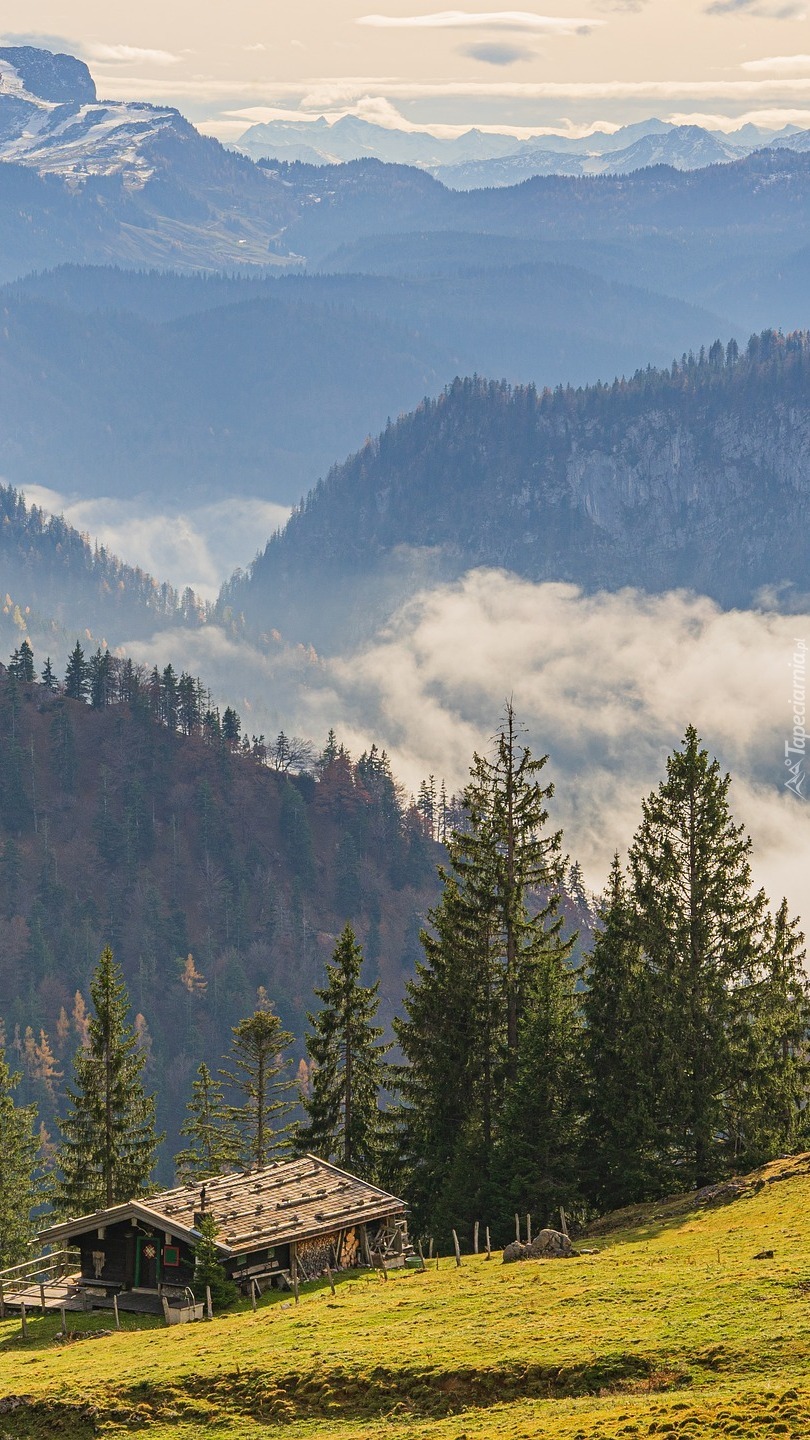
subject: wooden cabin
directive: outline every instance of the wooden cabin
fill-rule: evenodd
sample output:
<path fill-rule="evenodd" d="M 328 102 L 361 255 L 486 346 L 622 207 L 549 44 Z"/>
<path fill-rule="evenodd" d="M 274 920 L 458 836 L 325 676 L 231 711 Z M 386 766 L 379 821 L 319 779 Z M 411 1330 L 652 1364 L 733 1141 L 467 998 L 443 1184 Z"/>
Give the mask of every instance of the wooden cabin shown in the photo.
<path fill-rule="evenodd" d="M 193 1279 L 195 1249 L 203 1216 L 212 1216 L 217 1226 L 216 1245 L 225 1270 L 243 1290 L 312 1279 L 324 1273 L 367 1265 L 402 1266 L 409 1249 L 406 1206 L 402 1200 L 310 1154 L 298 1160 L 277 1162 L 254 1172 L 233 1173 L 115 1206 L 49 1227 L 39 1235 L 42 1245 L 73 1248 L 81 1252 L 81 1289 L 101 1303 L 112 1294 L 155 1297 L 181 1295 Z"/>

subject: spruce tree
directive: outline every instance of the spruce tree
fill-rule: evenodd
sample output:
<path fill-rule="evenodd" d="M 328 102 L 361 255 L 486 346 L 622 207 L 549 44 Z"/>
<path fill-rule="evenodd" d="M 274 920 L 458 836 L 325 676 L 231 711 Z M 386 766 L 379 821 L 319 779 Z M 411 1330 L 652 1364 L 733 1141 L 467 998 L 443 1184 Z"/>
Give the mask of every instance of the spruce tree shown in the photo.
<path fill-rule="evenodd" d="M 29 641 L 26 637 L 13 658 L 14 674 L 18 680 L 28 683 L 33 682 L 35 678 L 34 653 Z"/>
<path fill-rule="evenodd" d="M 503 1119 L 510 1095 L 522 1082 L 521 1050 L 525 1043 L 536 1058 L 540 1031 L 536 1007 L 547 1004 L 550 993 L 568 992 L 567 960 L 573 943 L 562 938 L 558 911 L 563 870 L 560 832 L 549 832 L 547 804 L 554 790 L 539 779 L 548 757 L 536 760 L 519 741 L 513 710 L 509 704 L 491 759 L 476 755 L 463 800 L 464 824 L 447 839 L 452 871 L 440 870 L 444 896 L 429 917 L 432 928 L 421 936 L 426 956 L 406 994 L 406 1017 L 394 1026 L 409 1065 L 400 1071 L 403 1152 L 413 1165 L 409 1194 L 420 1222 L 443 1228 L 504 1210 L 504 1199 L 517 1182 L 510 1164 L 504 1164 L 509 1148 Z M 549 1025 L 562 1025 L 566 1033 L 546 1032 L 551 1051 L 575 1065 L 565 1005 L 555 1005 L 548 1012 Z M 519 1186 L 535 1182 L 524 1170 Z"/>
<path fill-rule="evenodd" d="M 283 1123 L 295 1104 L 291 1094 L 295 1082 L 288 1076 L 292 1058 L 285 1053 L 293 1042 L 293 1035 L 284 1030 L 264 991 L 260 989 L 258 1009 L 233 1027 L 231 1051 L 225 1058 L 227 1067 L 220 1072 L 241 1099 L 228 1107 L 229 1117 L 241 1138 L 243 1161 L 260 1169 L 288 1149 L 291 1143 L 290 1126 Z"/>
<path fill-rule="evenodd" d="M 187 1106 L 187 1119 L 180 1132 L 190 1143 L 174 1157 L 178 1184 L 189 1184 L 229 1172 L 239 1165 L 242 1151 L 241 1139 L 232 1121 L 219 1083 L 214 1079 L 205 1063 L 201 1063 L 192 1086 L 192 1097 Z"/>
<path fill-rule="evenodd" d="M 620 1207 L 649 1194 L 655 1169 L 653 1122 L 657 1084 L 657 1050 L 654 1033 L 649 978 L 637 933 L 634 908 L 617 854 L 598 916 L 598 926 L 593 948 L 587 959 L 586 991 L 583 1000 L 584 1020 L 585 1120 L 582 1154 L 583 1185 L 589 1200 L 603 1211 Z"/>
<path fill-rule="evenodd" d="M 556 1224 L 560 1205 L 570 1211 L 581 1195 L 580 1158 L 582 1123 L 580 1004 L 576 993 L 577 973 L 551 953 L 543 955 L 533 974 L 530 1001 L 522 1019 L 516 1076 L 507 1092 L 499 1129 L 496 1168 L 502 1195 L 501 1215 L 503 1224 L 516 1212 L 531 1212 L 540 1222 Z"/>
<path fill-rule="evenodd" d="M 529 749 L 519 743 L 515 716 L 511 702 L 496 740 L 494 759 L 475 755 L 469 784 L 464 793 L 464 805 L 469 817 L 469 827 L 453 836 L 451 860 L 472 900 L 490 915 L 494 930 L 496 957 L 506 1016 L 506 1040 L 510 1074 L 516 1074 L 521 1019 L 537 965 L 551 948 L 561 955 L 570 953 L 571 944 L 561 945 L 562 918 L 557 915 L 565 870 L 560 832 L 545 832 L 549 816 L 546 805 L 553 794 L 553 785 L 543 786 L 539 779 L 549 756 L 534 760 Z M 528 894 L 545 895 L 542 903 L 529 909 Z"/>
<path fill-rule="evenodd" d="M 733 1033 L 737 1019 L 739 990 L 756 971 L 766 907 L 764 894 L 753 892 L 749 859 L 751 842 L 731 816 L 728 800 L 730 779 L 702 747 L 694 727 L 687 728 L 682 747 L 668 758 L 666 778 L 642 805 L 643 820 L 631 848 L 630 863 L 639 942 L 643 949 L 652 989 L 653 1024 L 659 1052 L 656 1130 L 662 1181 L 688 1188 L 708 1184 L 723 1172 L 730 1150 L 724 1102 L 734 1074 Z"/>
<path fill-rule="evenodd" d="M 421 932 L 424 960 L 417 963 L 415 979 L 406 985 L 405 1016 L 394 1021 L 395 1033 L 408 1062 L 396 1071 L 400 1096 L 399 1162 L 417 1228 L 437 1230 L 444 1235 L 458 1225 L 463 1204 L 478 1216 L 492 1215 L 496 1197 L 493 1187 L 492 1164 L 495 1120 L 504 1090 L 505 1059 L 504 1026 L 496 1012 L 493 968 L 489 962 L 490 931 L 486 922 L 462 894 L 457 878 L 440 868 L 443 890 L 440 904 L 428 914 L 430 929 Z"/>
<path fill-rule="evenodd" d="M 326 963 L 326 987 L 314 990 L 323 1007 L 315 1014 L 308 1014 L 311 1030 L 307 1037 L 307 1049 L 314 1064 L 310 1096 L 303 1101 L 309 1124 L 300 1129 L 295 1142 L 300 1151 L 311 1151 L 368 1179 L 377 1178 L 383 1141 L 383 1119 L 379 1107 L 379 1094 L 388 1077 L 384 1058 L 388 1047 L 379 1042 L 384 1031 L 374 1024 L 379 1003 L 379 981 L 367 988 L 360 983 L 363 954 L 350 925 L 346 925 L 338 941 L 331 964 Z"/>
<path fill-rule="evenodd" d="M 141 1078 L 145 1060 L 129 1017 L 130 1004 L 121 973 L 108 946 L 103 952 L 91 983 L 93 1010 L 89 1021 L 87 1045 L 80 1048 L 74 1059 L 75 1084 L 67 1089 L 68 1111 L 60 1126 L 62 1139 L 58 1154 L 59 1174 L 55 1182 L 55 1207 L 62 1214 L 78 1215 L 126 1201 L 148 1190 L 160 1138 L 155 1134 L 155 1098 L 145 1094 Z"/>
<path fill-rule="evenodd" d="M 202 1217 L 199 1226 L 200 1239 L 195 1247 L 195 1265 L 193 1287 L 195 1298 L 199 1301 L 206 1300 L 206 1291 L 210 1289 L 212 1308 L 218 1311 L 235 1302 L 238 1297 L 237 1287 L 229 1278 L 220 1260 L 216 1242 L 218 1227 L 212 1215 L 208 1214 Z"/>
<path fill-rule="evenodd" d="M 807 1103 L 810 1090 L 810 988 L 805 968 L 806 956 L 803 937 L 783 900 L 775 917 L 767 915 L 758 964 L 736 996 L 736 1019 L 732 1033 L 734 1080 L 729 1096 L 727 1129 L 733 1150 L 735 1168 L 751 1169 L 780 1154 L 807 1148 L 809 1138 Z"/>
<path fill-rule="evenodd" d="M 84 653 L 78 639 L 68 659 L 65 676 L 65 695 L 75 700 L 83 701 L 87 699 L 89 687 L 89 668 L 85 660 Z"/>
<path fill-rule="evenodd" d="M 6 1062 L 2 1031 L 0 1027 L 0 1268 L 12 1265 L 28 1257 L 32 1236 L 31 1213 L 35 1201 L 34 1180 L 37 1146 L 34 1130 L 35 1106 L 17 1106 L 13 1095 L 20 1079 L 19 1074 L 11 1072 Z"/>

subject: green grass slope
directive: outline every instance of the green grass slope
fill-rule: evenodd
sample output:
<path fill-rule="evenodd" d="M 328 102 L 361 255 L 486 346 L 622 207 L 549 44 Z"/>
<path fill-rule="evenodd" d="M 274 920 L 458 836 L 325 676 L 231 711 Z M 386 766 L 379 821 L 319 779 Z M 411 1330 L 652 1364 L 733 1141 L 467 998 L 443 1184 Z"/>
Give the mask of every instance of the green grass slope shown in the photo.
<path fill-rule="evenodd" d="M 229 1440 L 261 1434 L 329 1440 L 514 1440 L 544 1437 L 566 1440 L 617 1440 L 621 1437 L 807 1436 L 810 1423 L 810 1155 L 772 1165 L 709 1203 L 684 1198 L 611 1217 L 580 1242 L 580 1259 L 501 1266 L 500 1257 L 465 1256 L 460 1269 L 451 1258 L 381 1280 L 375 1275 L 342 1280 L 333 1299 L 327 1286 L 307 1286 L 297 1307 L 281 1295 L 208 1323 L 166 1330 L 151 1323 L 66 1344 L 55 1340 L 58 1318 L 32 1319 L 26 1343 L 14 1318 L 0 1324 L 0 1435 L 18 1437 L 122 1435 L 145 1427 L 156 1440 L 213 1435 Z M 105 1316 L 71 1317 L 79 1334 L 105 1328 Z M 774 1250 L 773 1259 L 755 1259 L 761 1250 Z"/>

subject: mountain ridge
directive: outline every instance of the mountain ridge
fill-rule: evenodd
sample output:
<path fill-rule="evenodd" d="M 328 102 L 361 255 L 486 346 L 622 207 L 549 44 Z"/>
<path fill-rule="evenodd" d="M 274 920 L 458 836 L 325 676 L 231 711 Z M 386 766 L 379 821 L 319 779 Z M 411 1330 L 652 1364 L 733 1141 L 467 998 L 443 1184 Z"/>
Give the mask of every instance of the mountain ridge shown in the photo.
<path fill-rule="evenodd" d="M 501 567 L 533 581 L 566 581 L 591 591 L 632 586 L 654 593 L 685 587 L 710 596 L 727 608 L 756 605 L 763 590 L 802 601 L 810 562 L 810 391 L 810 332 L 784 336 L 770 332 L 752 339 L 742 356 L 734 342 L 676 362 L 670 371 L 640 371 L 632 379 L 581 389 L 538 390 L 475 379 L 460 380 L 382 433 L 314 488 L 250 568 L 223 587 L 218 610 L 259 631 L 271 622 L 289 639 L 308 640 L 323 650 L 350 636 L 356 642 L 388 618 L 385 577 L 398 576 L 397 604 L 409 588 L 458 577 L 471 567 Z"/>

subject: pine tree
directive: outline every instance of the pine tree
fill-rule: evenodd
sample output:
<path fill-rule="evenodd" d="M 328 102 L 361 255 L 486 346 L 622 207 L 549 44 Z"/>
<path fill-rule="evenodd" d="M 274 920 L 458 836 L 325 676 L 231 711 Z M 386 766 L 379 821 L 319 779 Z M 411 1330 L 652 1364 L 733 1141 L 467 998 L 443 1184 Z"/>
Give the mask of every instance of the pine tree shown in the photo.
<path fill-rule="evenodd" d="M 230 1117 L 230 1111 L 224 1100 L 221 1086 L 212 1076 L 205 1063 L 201 1063 L 192 1086 L 192 1097 L 187 1106 L 187 1119 L 180 1132 L 190 1143 L 174 1157 L 178 1183 L 189 1184 L 211 1177 L 227 1173 L 240 1165 L 242 1149 L 240 1137 Z"/>
<path fill-rule="evenodd" d="M 261 1169 L 275 1156 L 288 1149 L 291 1143 L 290 1126 L 283 1123 L 295 1104 L 291 1094 L 295 1082 L 288 1076 L 292 1058 L 285 1052 L 293 1042 L 293 1036 L 282 1028 L 280 1019 L 274 1012 L 264 991 L 260 989 L 258 1009 L 234 1027 L 230 1054 L 225 1057 L 227 1067 L 219 1073 L 241 1097 L 239 1102 L 228 1107 L 229 1117 L 241 1138 L 243 1159 Z"/>
<path fill-rule="evenodd" d="M 618 855 L 614 857 L 607 890 L 599 911 L 599 923 L 591 954 L 587 958 L 586 991 L 583 1000 L 585 1025 L 584 1052 L 586 1098 L 582 1159 L 583 1185 L 590 1201 L 602 1210 L 618 1208 L 645 1196 L 655 1189 L 655 1171 L 653 1123 L 657 1088 L 657 1048 L 653 1026 L 649 977 L 637 933 L 635 914 Z"/>
<path fill-rule="evenodd" d="M 57 682 L 51 661 L 50 656 L 48 656 L 41 674 L 41 682 L 46 690 L 54 693 L 57 689 Z"/>
<path fill-rule="evenodd" d="M 730 1150 L 723 1102 L 734 1072 L 733 1039 L 737 992 L 755 972 L 765 918 L 765 895 L 753 892 L 749 859 L 751 843 L 731 816 L 728 801 L 730 779 L 702 747 L 694 727 L 688 727 L 682 747 L 668 758 L 666 778 L 642 805 L 643 820 L 631 847 L 630 862 L 639 941 L 645 954 L 651 986 L 655 1033 L 659 1049 L 657 1141 L 662 1177 L 687 1188 L 711 1183 L 722 1172 Z"/>
<path fill-rule="evenodd" d="M 58 1157 L 60 1173 L 55 1183 L 55 1206 L 62 1214 L 81 1214 L 123 1202 L 147 1191 L 155 1163 L 156 1149 L 160 1139 L 155 1132 L 155 1099 L 144 1092 L 141 1077 L 145 1061 L 129 1018 L 129 1001 L 120 971 L 108 946 L 103 952 L 91 983 L 93 1011 L 89 1021 L 87 1046 L 79 1049 L 74 1059 L 75 1085 L 67 1089 L 68 1112 L 61 1124 L 62 1140 Z"/>
<path fill-rule="evenodd" d="M 303 1101 L 309 1124 L 299 1130 L 296 1141 L 298 1150 L 311 1151 L 368 1179 L 377 1177 L 383 1141 L 384 1122 L 379 1107 L 379 1093 L 387 1081 L 385 1057 L 388 1047 L 379 1043 L 383 1030 L 374 1024 L 379 1004 L 379 981 L 367 988 L 360 983 L 363 954 L 349 923 L 345 926 L 333 954 L 333 963 L 326 965 L 326 987 L 314 991 L 323 1008 L 307 1017 L 312 1028 L 306 1042 L 312 1063 L 310 1094 Z"/>
<path fill-rule="evenodd" d="M 81 701 L 85 701 L 88 695 L 89 683 L 89 671 L 80 642 L 77 640 L 68 660 L 65 677 L 65 694 L 70 698 Z"/>
<path fill-rule="evenodd" d="M 6 1061 L 2 1031 L 0 1028 L 0 1269 L 29 1257 L 29 1245 L 32 1238 L 31 1212 L 35 1202 L 34 1185 L 34 1171 L 36 1163 L 37 1143 L 34 1132 L 35 1106 L 16 1106 L 13 1095 L 21 1076 L 11 1072 Z"/>

